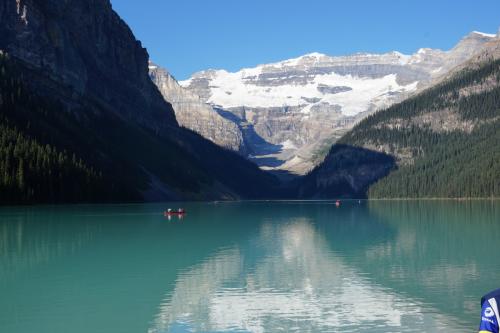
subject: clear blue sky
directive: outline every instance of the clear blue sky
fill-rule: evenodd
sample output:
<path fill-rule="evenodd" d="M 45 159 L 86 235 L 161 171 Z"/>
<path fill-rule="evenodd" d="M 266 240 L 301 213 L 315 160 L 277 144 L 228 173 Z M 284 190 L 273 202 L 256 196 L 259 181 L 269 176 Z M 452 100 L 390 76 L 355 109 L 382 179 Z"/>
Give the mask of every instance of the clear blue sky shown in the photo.
<path fill-rule="evenodd" d="M 412 53 L 421 47 L 449 49 L 463 36 L 474 30 L 496 33 L 500 25 L 500 0 L 346 0 L 342 1 L 326 0 L 112 0 L 113 7 L 131 27 L 137 37 L 149 51 L 152 60 L 165 67 L 179 79 L 187 78 L 196 71 L 211 68 L 223 68 L 232 71 L 265 63 L 287 59 L 311 52 L 319 52 L 331 55 L 343 55 L 358 52 L 383 52 L 395 50 L 405 53 Z"/>

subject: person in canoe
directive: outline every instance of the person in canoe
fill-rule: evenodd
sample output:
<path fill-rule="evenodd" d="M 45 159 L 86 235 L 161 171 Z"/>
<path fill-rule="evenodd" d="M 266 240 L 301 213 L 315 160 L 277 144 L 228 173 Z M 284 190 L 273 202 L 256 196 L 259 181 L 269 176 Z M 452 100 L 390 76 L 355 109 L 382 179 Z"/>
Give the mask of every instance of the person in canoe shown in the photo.
<path fill-rule="evenodd" d="M 174 211 L 170 208 L 168 208 L 164 213 L 165 216 L 169 216 L 176 215 L 181 216 L 185 214 L 186 213 L 184 209 L 182 208 L 180 208 L 176 211 Z"/>

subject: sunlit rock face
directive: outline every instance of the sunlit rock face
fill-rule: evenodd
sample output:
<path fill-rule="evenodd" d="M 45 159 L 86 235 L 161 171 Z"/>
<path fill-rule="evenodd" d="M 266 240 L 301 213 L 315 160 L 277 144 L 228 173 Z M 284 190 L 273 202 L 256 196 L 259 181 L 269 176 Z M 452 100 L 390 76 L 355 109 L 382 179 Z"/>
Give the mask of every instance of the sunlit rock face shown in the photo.
<path fill-rule="evenodd" d="M 180 86 L 174 77 L 166 70 L 150 62 L 149 67 L 150 77 L 159 89 L 166 101 L 171 104 L 175 112 L 176 119 L 180 125 L 192 130 L 222 147 L 236 151 L 245 154 L 245 149 L 241 131 L 235 123 L 221 116 L 212 107 L 201 100 L 199 96 L 188 90 Z"/>
<path fill-rule="evenodd" d="M 243 69 L 234 73 L 223 70 L 209 70 L 196 73 L 189 79 L 180 83 L 207 103 L 218 109 L 241 128 L 251 158 L 264 169 L 285 170 L 300 174 L 305 173 L 320 161 L 332 143 L 359 120 L 377 110 L 388 106 L 427 86 L 432 82 L 468 59 L 496 36 L 474 32 L 464 38 L 450 51 L 423 48 L 410 56 L 395 52 L 380 54 L 361 53 L 348 56 L 334 57 L 318 53 L 312 53 L 290 60 Z"/>

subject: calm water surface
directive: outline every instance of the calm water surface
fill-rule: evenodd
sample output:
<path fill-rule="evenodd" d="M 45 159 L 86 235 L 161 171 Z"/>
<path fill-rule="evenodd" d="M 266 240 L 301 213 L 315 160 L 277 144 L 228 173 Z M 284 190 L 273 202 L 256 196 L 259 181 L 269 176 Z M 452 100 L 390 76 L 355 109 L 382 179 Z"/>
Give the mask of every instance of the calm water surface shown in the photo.
<path fill-rule="evenodd" d="M 330 202 L 220 203 L 202 203 L 184 204 L 189 214 L 183 219 L 166 219 L 161 214 L 166 205 L 137 205 L 0 208 L 0 331 L 13 333 L 104 332 L 353 332 L 473 332 L 479 323 L 479 297 L 487 291 L 500 287 L 500 201 L 457 202 L 453 201 L 363 202 L 351 201 L 337 208 Z"/>

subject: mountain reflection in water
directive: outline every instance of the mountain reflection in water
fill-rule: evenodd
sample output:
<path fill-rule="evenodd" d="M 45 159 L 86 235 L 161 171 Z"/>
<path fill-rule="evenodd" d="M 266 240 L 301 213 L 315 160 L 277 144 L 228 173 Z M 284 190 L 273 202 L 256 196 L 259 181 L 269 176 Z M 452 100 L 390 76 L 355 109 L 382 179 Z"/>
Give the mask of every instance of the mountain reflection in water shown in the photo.
<path fill-rule="evenodd" d="M 284 331 L 316 332 L 339 331 L 364 331 L 377 332 L 400 331 L 469 331 L 455 314 L 453 306 L 446 310 L 447 303 L 438 299 L 434 305 L 422 297 L 437 298 L 439 294 L 459 294 L 479 273 L 474 253 L 467 255 L 467 247 L 460 248 L 462 235 L 452 231 L 469 233 L 488 226 L 472 224 L 467 218 L 468 208 L 452 202 L 439 203 L 373 202 L 368 207 L 349 207 L 350 214 L 345 214 L 340 218 L 286 218 L 264 222 L 256 236 L 243 243 L 220 251 L 180 274 L 171 293 L 167 294 L 150 332 L 204 331 L 208 332 L 231 331 L 263 332 Z M 461 294 L 465 298 L 455 300 L 464 310 L 477 311 L 477 298 Z M 458 247 L 441 249 L 444 241 Z M 430 210 L 431 214 L 422 217 L 422 213 Z M 436 233 L 428 227 L 436 228 L 442 233 Z M 490 223 L 487 215 L 483 222 Z"/>
<path fill-rule="evenodd" d="M 26 207 L 0 208 L 0 327 L 8 333 L 34 332 L 43 333 L 74 332 L 147 332 L 151 333 L 214 332 L 435 332 L 443 331 L 470 332 L 477 328 L 480 296 L 497 285 L 500 280 L 500 264 L 495 255 L 500 234 L 500 203 L 496 201 L 380 201 L 368 202 L 346 201 L 338 208 L 331 202 L 287 202 L 185 203 L 186 218 L 168 220 L 161 216 L 166 204 L 99 206 Z"/>

